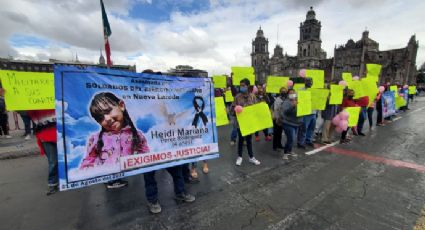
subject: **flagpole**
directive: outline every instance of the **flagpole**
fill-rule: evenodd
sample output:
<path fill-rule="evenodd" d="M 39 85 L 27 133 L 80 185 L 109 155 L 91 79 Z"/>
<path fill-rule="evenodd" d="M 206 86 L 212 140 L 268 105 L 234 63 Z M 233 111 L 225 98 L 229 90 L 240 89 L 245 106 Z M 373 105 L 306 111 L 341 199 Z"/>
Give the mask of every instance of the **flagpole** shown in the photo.
<path fill-rule="evenodd" d="M 103 2 L 103 0 L 100 0 L 101 7 L 102 13 L 103 34 L 104 36 L 105 50 L 107 62 L 107 66 L 110 67 L 112 66 L 111 56 L 111 52 L 110 48 L 109 39 L 108 39 L 111 34 L 112 34 L 107 16 L 105 8 Z"/>

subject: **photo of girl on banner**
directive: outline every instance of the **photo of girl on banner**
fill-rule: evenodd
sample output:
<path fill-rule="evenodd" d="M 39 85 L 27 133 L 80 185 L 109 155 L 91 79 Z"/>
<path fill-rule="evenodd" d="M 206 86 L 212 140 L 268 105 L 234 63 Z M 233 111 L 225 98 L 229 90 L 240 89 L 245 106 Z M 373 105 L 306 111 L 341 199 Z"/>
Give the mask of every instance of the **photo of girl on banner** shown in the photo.
<path fill-rule="evenodd" d="M 89 109 L 91 116 L 101 125 L 101 131 L 91 135 L 88 140 L 87 151 L 86 155 L 80 165 L 80 169 L 88 168 L 106 164 L 109 165 L 119 165 L 121 156 L 124 156 L 149 152 L 149 148 L 146 139 L 140 130 L 136 129 L 125 106 L 124 101 L 113 94 L 108 92 L 103 92 L 94 96 Z"/>

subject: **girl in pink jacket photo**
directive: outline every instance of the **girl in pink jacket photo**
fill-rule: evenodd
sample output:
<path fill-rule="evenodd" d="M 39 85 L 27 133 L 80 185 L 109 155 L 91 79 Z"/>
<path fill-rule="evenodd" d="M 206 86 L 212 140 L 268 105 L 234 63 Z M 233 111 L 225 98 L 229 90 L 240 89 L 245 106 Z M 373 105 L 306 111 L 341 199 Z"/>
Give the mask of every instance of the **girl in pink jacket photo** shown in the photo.
<path fill-rule="evenodd" d="M 124 101 L 113 94 L 108 92 L 103 92 L 95 95 L 92 100 L 89 110 L 92 117 L 100 124 L 101 128 L 100 132 L 91 135 L 88 140 L 86 154 L 80 165 L 80 169 L 104 165 L 112 165 L 119 164 L 121 156 L 125 156 L 135 154 L 145 153 L 149 152 L 149 148 L 146 139 L 140 130 L 137 130 L 133 123 L 125 106 Z"/>

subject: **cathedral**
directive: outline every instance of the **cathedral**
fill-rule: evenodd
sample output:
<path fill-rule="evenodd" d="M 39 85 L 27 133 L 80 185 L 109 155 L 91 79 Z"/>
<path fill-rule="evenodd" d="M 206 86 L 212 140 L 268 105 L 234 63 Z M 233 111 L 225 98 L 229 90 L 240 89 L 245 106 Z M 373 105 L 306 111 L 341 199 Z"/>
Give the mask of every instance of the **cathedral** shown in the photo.
<path fill-rule="evenodd" d="M 297 56 L 289 56 L 283 53 L 283 48 L 278 44 L 274 49 L 273 54 L 270 58 L 268 48 L 268 40 L 264 35 L 264 33 L 260 26 L 255 38 L 252 42 L 251 65 L 255 68 L 256 81 L 261 84 L 266 82 L 267 76 L 271 75 L 276 76 L 286 76 L 297 77 L 299 69 L 322 69 L 325 73 L 325 79 L 328 83 L 333 80 L 337 81 L 342 78 L 342 72 L 351 72 L 353 76 L 365 76 L 366 72 L 365 67 L 367 63 L 375 63 L 383 65 L 380 78 L 380 83 L 387 82 L 402 84 L 409 84 L 416 83 L 416 56 L 418 48 L 418 42 L 413 34 L 405 48 L 383 51 L 379 51 L 379 44 L 369 37 L 369 31 L 364 31 L 362 37 L 359 41 L 355 42 L 351 39 L 345 44 L 334 48 L 334 58 L 327 58 L 327 54 L 321 47 L 322 42 L 320 37 L 321 29 L 321 22 L 316 19 L 316 14 L 312 7 L 307 13 L 305 21 L 300 23 L 300 36 L 298 42 Z"/>

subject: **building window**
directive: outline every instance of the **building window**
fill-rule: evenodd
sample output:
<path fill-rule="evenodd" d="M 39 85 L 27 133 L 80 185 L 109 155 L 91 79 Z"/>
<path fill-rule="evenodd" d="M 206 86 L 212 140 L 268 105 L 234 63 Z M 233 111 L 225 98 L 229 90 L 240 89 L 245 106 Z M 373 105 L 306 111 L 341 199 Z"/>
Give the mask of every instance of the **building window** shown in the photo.
<path fill-rule="evenodd" d="M 303 56 L 306 56 L 306 49 L 304 49 L 303 52 Z"/>
<path fill-rule="evenodd" d="M 17 66 L 13 65 L 10 67 L 14 70 L 17 68 L 15 67 Z"/>
<path fill-rule="evenodd" d="M 46 71 L 46 67 L 44 66 L 42 66 L 41 70 L 44 71 Z"/>

